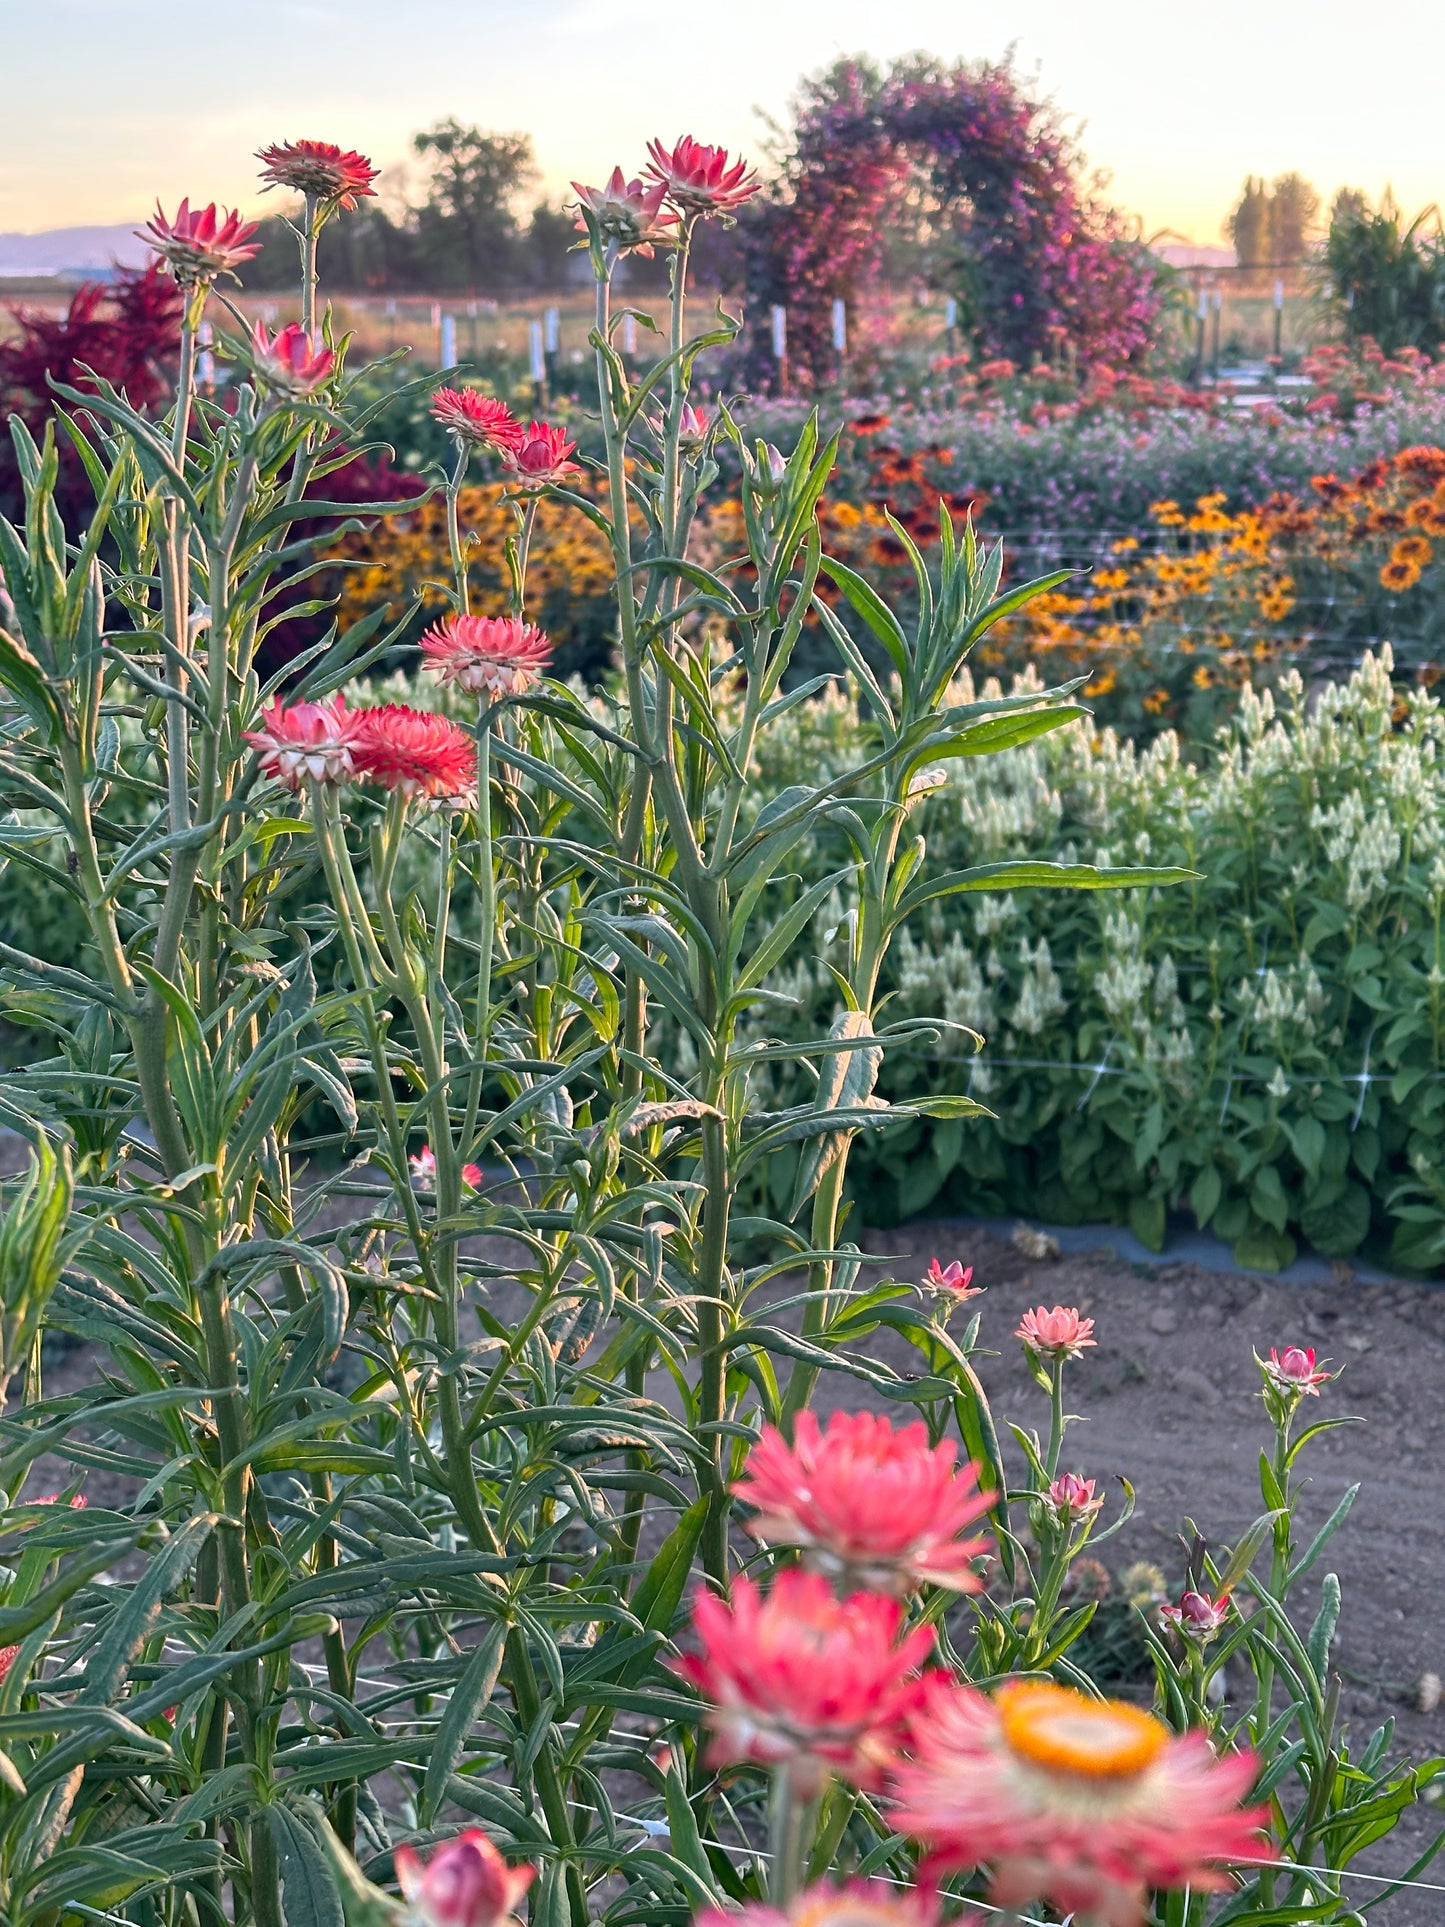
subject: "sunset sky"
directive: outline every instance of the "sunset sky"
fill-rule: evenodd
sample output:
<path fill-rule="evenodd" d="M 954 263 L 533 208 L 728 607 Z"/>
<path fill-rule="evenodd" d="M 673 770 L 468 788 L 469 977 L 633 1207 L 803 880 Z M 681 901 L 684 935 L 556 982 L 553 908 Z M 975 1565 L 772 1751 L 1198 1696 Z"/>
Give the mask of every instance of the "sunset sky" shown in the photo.
<path fill-rule="evenodd" d="M 599 181 L 615 160 L 638 165 L 647 134 L 688 132 L 750 152 L 759 146 L 762 111 L 782 116 L 797 76 L 845 52 L 999 56 L 1014 43 L 1019 65 L 1082 129 L 1089 160 L 1112 173 L 1114 199 L 1141 216 L 1147 232 L 1169 227 L 1198 242 L 1218 242 L 1221 221 L 1246 172 L 1303 171 L 1326 195 L 1345 183 L 1378 195 L 1388 182 L 1408 211 L 1445 194 L 1445 148 L 1437 78 L 1445 65 L 1445 12 L 1385 0 L 1364 12 L 1339 0 L 1216 0 L 1207 8 L 1160 7 L 1157 0 L 995 0 L 729 0 L 726 6 L 629 5 L 623 0 L 254 0 L 202 10 L 189 0 L 0 0 L 5 50 L 4 112 L 0 116 L 0 231 L 139 219 L 158 196 L 256 204 L 251 151 L 264 141 L 301 136 L 335 139 L 405 168 L 410 133 L 448 113 L 495 130 L 530 132 L 552 193 L 573 177 Z"/>

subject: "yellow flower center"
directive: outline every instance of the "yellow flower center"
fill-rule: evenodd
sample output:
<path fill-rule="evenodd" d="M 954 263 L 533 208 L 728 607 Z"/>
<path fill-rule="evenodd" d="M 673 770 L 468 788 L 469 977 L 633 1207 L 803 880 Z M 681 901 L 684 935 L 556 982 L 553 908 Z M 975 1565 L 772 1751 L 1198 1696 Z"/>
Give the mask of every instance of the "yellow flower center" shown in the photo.
<path fill-rule="evenodd" d="M 1000 1688 L 996 1696 L 1004 1738 L 1015 1755 L 1047 1771 L 1088 1777 L 1117 1779 L 1138 1775 L 1154 1760 L 1168 1740 L 1168 1729 L 1141 1708 L 1117 1701 L 1094 1701 L 1070 1689 L 1047 1684 L 1021 1683 Z"/>

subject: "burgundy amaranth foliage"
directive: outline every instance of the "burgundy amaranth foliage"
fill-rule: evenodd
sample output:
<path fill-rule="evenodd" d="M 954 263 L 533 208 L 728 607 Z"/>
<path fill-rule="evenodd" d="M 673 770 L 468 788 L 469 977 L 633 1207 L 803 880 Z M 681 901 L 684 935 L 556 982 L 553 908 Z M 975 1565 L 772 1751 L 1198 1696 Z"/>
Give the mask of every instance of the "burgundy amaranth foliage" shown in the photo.
<path fill-rule="evenodd" d="M 174 377 L 180 316 L 185 297 L 158 261 L 143 270 L 121 270 L 113 284 L 84 283 L 73 292 L 66 314 L 58 316 L 17 306 L 8 311 L 19 333 L 0 343 L 0 419 L 18 413 L 38 440 L 56 401 L 51 382 L 92 391 L 96 375 L 123 391 L 133 405 L 145 411 L 169 394 Z M 62 507 L 73 501 L 79 509 L 91 500 L 91 491 L 77 458 L 63 436 L 60 443 Z M 0 510 L 12 512 L 20 499 L 20 485 L 9 434 L 0 437 Z"/>
<path fill-rule="evenodd" d="M 836 296 L 851 297 L 876 265 L 891 209 L 922 175 L 949 236 L 961 313 L 983 353 L 1028 364 L 1069 344 L 1080 365 L 1125 363 L 1148 346 L 1160 306 L 1154 265 L 1145 249 L 1128 237 L 1122 216 L 1100 199 L 1083 174 L 1082 156 L 1047 108 L 1026 94 L 1012 66 L 913 60 L 895 64 L 885 75 L 861 62 L 844 61 L 806 85 L 798 107 L 795 150 L 784 179 L 783 197 L 760 209 L 748 232 L 750 302 L 756 315 L 776 301 L 787 307 L 790 374 L 806 383 L 832 371 L 829 305 Z M 753 329 L 760 374 L 764 329 Z"/>

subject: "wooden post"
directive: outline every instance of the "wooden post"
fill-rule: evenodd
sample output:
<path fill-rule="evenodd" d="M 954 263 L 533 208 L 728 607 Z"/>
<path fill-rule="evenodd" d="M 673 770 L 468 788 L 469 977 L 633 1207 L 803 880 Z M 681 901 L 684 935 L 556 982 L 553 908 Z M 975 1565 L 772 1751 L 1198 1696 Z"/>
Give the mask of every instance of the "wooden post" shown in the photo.
<path fill-rule="evenodd" d="M 1274 285 L 1273 356 L 1275 367 L 1274 373 L 1277 381 L 1282 358 L 1282 322 L 1284 302 L 1284 284 L 1282 278 L 1277 278 Z"/>
<path fill-rule="evenodd" d="M 457 338 L 455 318 L 450 314 L 444 314 L 441 319 L 440 330 L 440 365 L 444 368 L 451 368 L 457 365 Z"/>
<path fill-rule="evenodd" d="M 787 392 L 787 331 L 785 306 L 773 304 L 771 308 L 771 341 L 773 357 L 777 371 L 777 392 L 781 395 Z"/>
<path fill-rule="evenodd" d="M 832 344 L 837 356 L 837 373 L 840 387 L 843 381 L 847 350 L 847 318 L 846 303 L 843 298 L 835 298 L 832 303 L 831 322 Z"/>

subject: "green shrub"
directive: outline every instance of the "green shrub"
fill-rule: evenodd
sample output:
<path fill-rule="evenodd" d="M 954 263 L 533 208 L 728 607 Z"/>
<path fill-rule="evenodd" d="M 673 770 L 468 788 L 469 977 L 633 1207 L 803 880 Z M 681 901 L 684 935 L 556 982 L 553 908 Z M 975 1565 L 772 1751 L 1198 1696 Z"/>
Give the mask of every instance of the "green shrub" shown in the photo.
<path fill-rule="evenodd" d="M 922 1211 L 1029 1212 L 1057 1222 L 1123 1221 L 1158 1249 L 1169 1210 L 1184 1206 L 1234 1244 L 1241 1263 L 1287 1264 L 1300 1237 L 1331 1257 L 1370 1249 L 1413 1271 L 1445 1263 L 1445 1073 L 1440 912 L 1445 901 L 1445 715 L 1429 695 L 1396 696 L 1387 652 L 1309 698 L 1297 675 L 1287 679 L 1279 701 L 1247 692 L 1208 762 L 1191 768 L 1171 735 L 1143 750 L 1080 724 L 989 760 L 957 759 L 918 813 L 932 864 L 944 869 L 1028 856 L 1094 862 L 1184 864 L 1201 873 L 1197 885 L 1124 897 L 1051 892 L 951 897 L 918 913 L 893 954 L 891 1018 L 944 1016 L 983 1035 L 980 1051 L 962 1029 L 912 1055 L 890 1050 L 883 1081 L 893 1097 L 967 1086 L 997 1120 L 922 1121 L 859 1146 L 854 1187 L 867 1217 L 885 1224 Z M 760 797 L 792 781 L 816 782 L 842 758 L 857 726 L 851 701 L 838 692 L 796 709 L 788 742 L 761 771 Z M 816 957 L 773 986 L 795 1001 L 755 1013 L 757 1035 L 811 1035 L 835 1000 L 828 964 L 846 937 L 850 904 L 841 894 L 818 916 Z M 821 874 L 837 854 L 819 845 L 801 867 Z M 791 1180 L 781 1166 L 772 1175 L 779 1196 Z"/>

